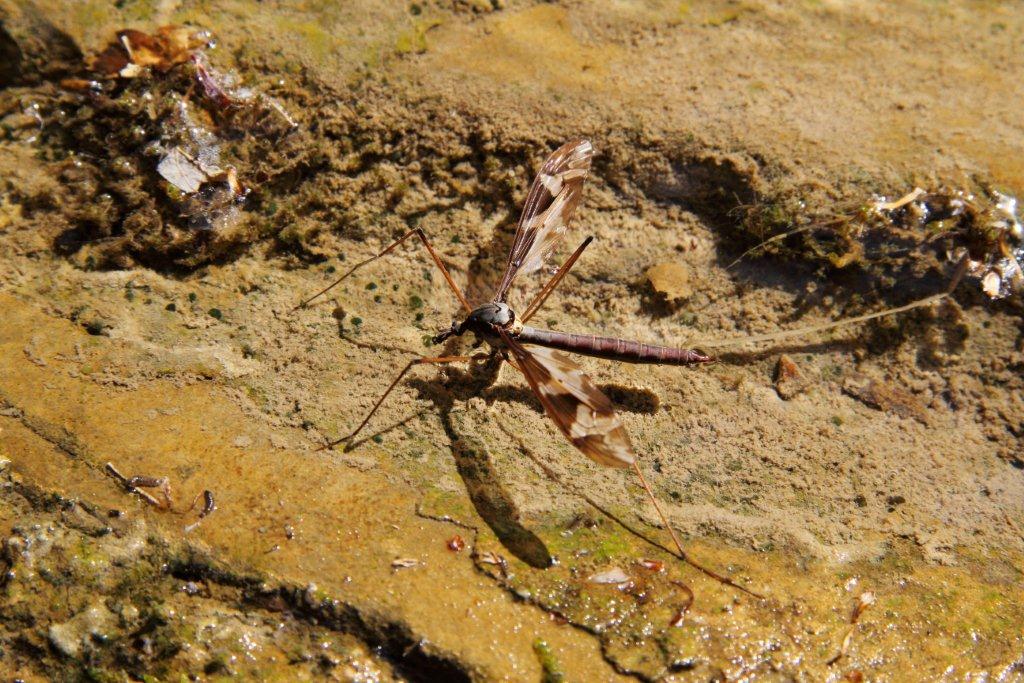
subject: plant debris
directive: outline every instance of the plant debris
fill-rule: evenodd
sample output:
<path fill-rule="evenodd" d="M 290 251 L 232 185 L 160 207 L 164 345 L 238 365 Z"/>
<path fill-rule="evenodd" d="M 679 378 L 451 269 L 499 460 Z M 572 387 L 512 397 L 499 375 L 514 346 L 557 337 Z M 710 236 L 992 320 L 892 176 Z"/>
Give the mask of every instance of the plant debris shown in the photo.
<path fill-rule="evenodd" d="M 201 496 L 204 503 L 195 522 L 186 526 L 184 532 L 189 533 L 199 526 L 204 518 L 217 509 L 212 491 L 205 490 L 195 496 L 187 509 L 177 511 L 174 506 L 169 478 L 140 475 L 126 477 L 109 461 L 105 466 L 105 470 L 129 492 L 137 495 L 149 504 L 160 510 L 166 511 L 179 515 L 186 515 L 194 509 Z M 160 493 L 160 498 L 155 497 L 144 489 L 157 489 Z"/>
<path fill-rule="evenodd" d="M 878 200 L 869 208 L 874 215 L 900 229 L 928 229 L 927 241 L 943 239 L 952 243 L 948 245 L 949 260 L 958 261 L 966 255 L 968 259 L 968 274 L 980 279 L 983 292 L 993 300 L 1024 291 L 1024 274 L 1020 265 L 1024 257 L 1024 228 L 1018 215 L 1016 198 L 993 189 L 974 192 L 962 189 L 940 189 L 931 193 L 916 187 L 912 192 L 893 202 Z"/>
<path fill-rule="evenodd" d="M 664 562 L 659 560 L 642 559 L 637 563 L 642 567 L 650 571 L 661 573 L 664 569 Z"/>
<path fill-rule="evenodd" d="M 901 417 L 914 419 L 925 425 L 929 424 L 928 412 L 923 404 L 912 394 L 904 390 L 881 381 L 860 376 L 848 378 L 843 387 L 844 393 L 859 400 L 870 407 L 897 415 Z"/>
<path fill-rule="evenodd" d="M 200 47 L 210 44 L 210 32 L 203 30 L 196 30 L 182 26 L 169 25 L 158 28 L 155 35 L 132 29 L 125 29 L 118 32 L 115 40 L 104 50 L 86 61 L 90 68 L 102 76 L 110 77 L 133 78 L 140 77 L 148 67 L 164 74 L 175 66 L 185 63 Z"/>
<path fill-rule="evenodd" d="M 859 596 L 857 601 L 854 606 L 850 620 L 850 625 L 845 634 L 838 653 L 825 663 L 830 666 L 833 665 L 847 655 L 856 626 L 861 616 L 866 609 L 875 602 L 875 597 L 874 593 L 870 591 L 866 591 Z"/>
<path fill-rule="evenodd" d="M 414 567 L 420 564 L 419 560 L 412 558 L 397 558 L 391 561 L 391 568 L 395 570 Z"/>
<path fill-rule="evenodd" d="M 680 581 L 672 580 L 671 583 L 684 594 L 684 602 L 677 610 L 669 625 L 674 628 L 680 626 L 684 623 L 684 619 L 694 602 L 695 596 L 691 588 Z"/>
<path fill-rule="evenodd" d="M 895 199 L 877 195 L 863 205 L 834 212 L 816 212 L 798 195 L 779 196 L 771 201 L 745 207 L 743 224 L 748 232 L 772 235 L 745 252 L 728 267 L 755 252 L 782 251 L 802 240 L 797 253 L 828 262 L 831 266 L 841 269 L 858 264 L 877 267 L 892 274 L 904 274 L 907 266 L 931 267 L 924 255 L 930 252 L 937 257 L 937 263 L 967 261 L 967 275 L 977 279 L 983 292 L 990 298 L 999 299 L 1024 292 L 1024 229 L 1015 197 L 986 186 L 972 189 L 940 186 L 933 190 L 917 188 Z"/>
<path fill-rule="evenodd" d="M 38 145 L 52 157 L 53 176 L 62 194 L 60 201 L 30 203 L 44 236 L 53 240 L 56 250 L 83 267 L 129 267 L 138 263 L 155 267 L 194 267 L 248 247 L 264 219 L 264 204 L 276 177 L 294 172 L 309 154 L 297 123 L 275 99 L 243 83 L 234 71 L 221 72 L 211 65 L 206 52 L 214 47 L 210 32 L 189 26 L 163 26 L 151 34 L 126 27 L 102 52 L 82 60 L 78 71 L 33 92 L 29 117 L 15 129 L 20 140 Z"/>
<path fill-rule="evenodd" d="M 625 571 L 618 567 L 613 567 L 606 570 L 593 574 L 587 578 L 587 583 L 598 584 L 605 584 L 620 585 L 629 583 L 632 579 Z"/>
<path fill-rule="evenodd" d="M 787 354 L 781 354 L 777 362 L 774 374 L 774 386 L 779 397 L 785 400 L 790 400 L 807 388 L 808 382 L 794 361 Z"/>
<path fill-rule="evenodd" d="M 203 499 L 203 506 L 195 522 L 185 527 L 185 533 L 189 533 L 199 526 L 203 520 L 210 514 L 217 509 L 215 501 L 212 492 L 208 490 L 204 490 L 201 495 Z M 198 495 L 190 507 L 189 510 L 193 508 L 198 499 Z"/>
<path fill-rule="evenodd" d="M 501 574 L 504 578 L 508 576 L 508 562 L 504 557 L 493 552 L 487 551 L 483 553 L 480 553 L 477 558 L 478 563 L 483 564 L 493 565 L 498 567 Z"/>

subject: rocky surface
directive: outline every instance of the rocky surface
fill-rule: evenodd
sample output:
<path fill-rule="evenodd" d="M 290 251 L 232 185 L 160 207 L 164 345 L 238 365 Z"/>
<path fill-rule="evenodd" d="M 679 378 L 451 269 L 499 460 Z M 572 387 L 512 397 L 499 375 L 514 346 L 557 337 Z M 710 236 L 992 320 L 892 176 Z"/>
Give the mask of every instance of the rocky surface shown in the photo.
<path fill-rule="evenodd" d="M 921 678 L 1016 675 L 1022 665 L 1024 337 L 1020 296 L 991 300 L 972 271 L 946 300 L 858 325 L 754 343 L 748 339 L 882 310 L 942 291 L 955 275 L 947 251 L 992 257 L 991 223 L 879 221 L 880 194 L 893 200 L 914 188 L 975 188 L 978 203 L 1024 192 L 1024 129 L 1007 101 L 1020 99 L 1022 17 L 1009 6 L 960 3 L 394 3 L 369 0 L 343 4 L 33 3 L 0 1 L 0 126 L 0 456 L 5 459 L 0 501 L 5 573 L 0 604 L 0 670 L 20 678 L 254 677 L 292 679 L 648 680 Z M 590 136 L 598 154 L 565 254 L 588 233 L 598 237 L 535 320 L 548 327 L 707 348 L 719 362 L 693 370 L 583 362 L 622 413 L 653 485 L 695 560 L 767 599 L 723 585 L 666 552 L 668 537 L 630 472 L 601 470 L 563 443 L 513 369 L 414 369 L 349 452 L 319 447 L 351 431 L 400 368 L 457 314 L 457 304 L 421 249 L 407 248 L 362 270 L 317 305 L 293 311 L 296 303 L 412 227 L 422 227 L 473 301 L 485 300 L 503 263 L 528 180 L 546 154 L 573 135 Z M 102 71 L 95 59 L 125 27 L 153 35 L 169 23 L 208 32 L 183 61 L 130 76 Z M 106 468 L 169 480 L 173 505 L 129 492 Z M 737 261 L 753 245 L 793 227 L 801 231 Z M 534 278 L 514 292 L 517 305 L 540 285 Z M 206 490 L 216 507 L 200 518 Z"/>

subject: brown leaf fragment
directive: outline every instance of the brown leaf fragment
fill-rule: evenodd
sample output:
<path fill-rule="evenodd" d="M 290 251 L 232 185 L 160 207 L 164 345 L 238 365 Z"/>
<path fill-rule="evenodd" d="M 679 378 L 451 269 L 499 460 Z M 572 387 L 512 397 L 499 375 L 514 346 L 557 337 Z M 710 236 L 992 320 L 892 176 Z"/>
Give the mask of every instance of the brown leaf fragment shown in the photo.
<path fill-rule="evenodd" d="M 859 620 L 864 611 L 876 601 L 874 592 L 866 591 L 859 596 L 851 614 L 850 624 L 841 643 L 838 653 L 826 661 L 826 665 L 831 666 L 847 655 Z"/>
<path fill-rule="evenodd" d="M 901 417 L 914 419 L 925 425 L 929 425 L 929 419 L 927 411 L 923 404 L 911 393 L 882 381 L 859 376 L 848 379 L 843 385 L 843 392 L 850 396 L 859 400 L 870 407 L 897 415 Z"/>
<path fill-rule="evenodd" d="M 870 591 L 866 591 L 860 595 L 851 615 L 851 624 L 856 624 L 863 613 L 867 608 L 874 603 L 876 599 L 874 593 Z"/>
<path fill-rule="evenodd" d="M 67 90 L 82 92 L 98 92 L 102 90 L 102 86 L 98 81 L 80 78 L 64 78 L 58 83 L 61 87 Z"/>
<path fill-rule="evenodd" d="M 774 384 L 777 394 L 784 400 L 789 400 L 805 390 L 808 386 L 808 382 L 794 361 L 787 355 L 783 354 L 779 358 L 776 365 L 774 376 Z"/>
<path fill-rule="evenodd" d="M 123 45 L 118 41 L 112 43 L 101 52 L 88 60 L 88 66 L 94 71 L 100 74 L 110 76 L 118 75 L 129 63 L 129 56 Z"/>
<path fill-rule="evenodd" d="M 638 560 L 639 565 L 648 570 L 654 572 L 660 572 L 664 570 L 664 562 L 659 560 L 645 559 Z"/>
<path fill-rule="evenodd" d="M 154 35 L 133 29 L 125 29 L 118 32 L 116 39 L 101 52 L 88 61 L 88 66 L 97 73 L 107 76 L 118 76 L 124 78 L 133 78 L 139 76 L 145 68 L 151 68 L 163 73 L 184 62 L 210 38 L 208 32 L 181 26 L 169 25 L 158 28 Z"/>

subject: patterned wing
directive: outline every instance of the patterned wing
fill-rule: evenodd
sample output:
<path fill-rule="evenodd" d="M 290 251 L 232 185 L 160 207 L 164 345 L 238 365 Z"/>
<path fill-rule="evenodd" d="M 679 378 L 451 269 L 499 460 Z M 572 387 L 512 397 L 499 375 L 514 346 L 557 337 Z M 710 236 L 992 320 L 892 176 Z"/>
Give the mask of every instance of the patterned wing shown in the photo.
<path fill-rule="evenodd" d="M 517 363 L 548 415 L 575 447 L 599 464 L 611 467 L 630 467 L 636 458 L 629 437 L 610 401 L 569 357 L 560 352 L 542 347 L 532 347 L 528 350 L 501 331 L 502 338 L 511 351 Z"/>
<path fill-rule="evenodd" d="M 506 268 L 494 298 L 495 302 L 504 302 L 511 284 L 519 272 L 529 273 L 538 270 L 564 234 L 582 195 L 582 189 L 590 168 L 593 155 L 593 147 L 589 140 L 576 139 L 567 143 L 554 152 L 544 163 L 532 185 L 524 206 Z"/>

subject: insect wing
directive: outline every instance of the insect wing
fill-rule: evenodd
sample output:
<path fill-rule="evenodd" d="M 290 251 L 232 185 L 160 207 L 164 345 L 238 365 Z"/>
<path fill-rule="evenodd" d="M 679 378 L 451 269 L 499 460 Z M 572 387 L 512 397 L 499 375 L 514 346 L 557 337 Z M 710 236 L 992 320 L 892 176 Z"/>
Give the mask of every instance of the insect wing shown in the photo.
<path fill-rule="evenodd" d="M 542 347 L 532 347 L 528 350 L 502 331 L 503 339 L 512 352 L 518 365 L 549 416 L 573 445 L 597 463 L 612 467 L 627 467 L 633 464 L 635 456 L 628 434 L 609 400 L 590 380 L 578 365 L 563 353 Z"/>
<path fill-rule="evenodd" d="M 502 279 L 494 298 L 498 302 L 504 302 L 511 284 L 518 273 L 529 273 L 539 269 L 563 236 L 581 199 L 583 186 L 590 169 L 593 155 L 593 147 L 589 140 L 576 139 L 567 143 L 554 152 L 542 166 L 529 191 Z"/>

